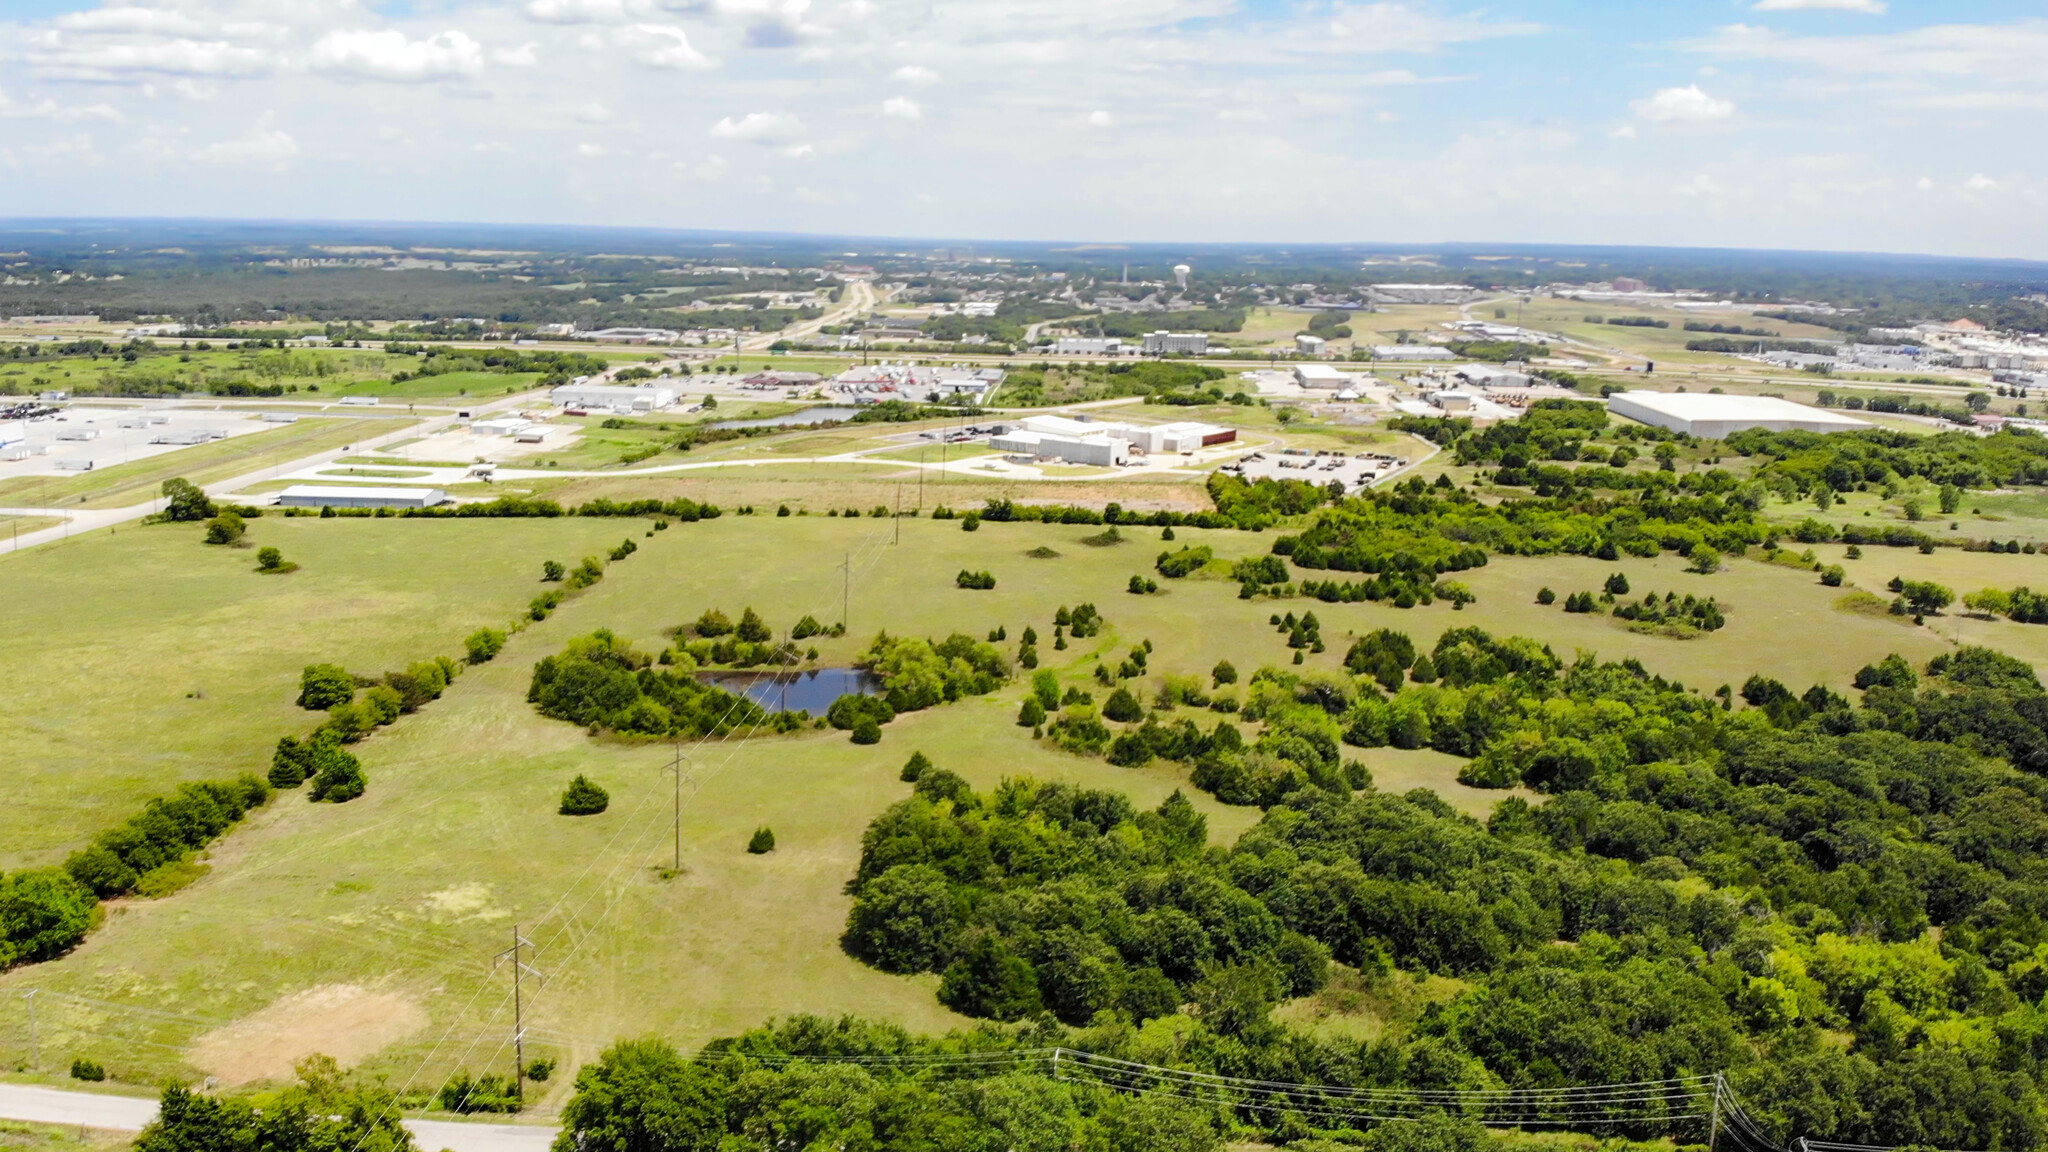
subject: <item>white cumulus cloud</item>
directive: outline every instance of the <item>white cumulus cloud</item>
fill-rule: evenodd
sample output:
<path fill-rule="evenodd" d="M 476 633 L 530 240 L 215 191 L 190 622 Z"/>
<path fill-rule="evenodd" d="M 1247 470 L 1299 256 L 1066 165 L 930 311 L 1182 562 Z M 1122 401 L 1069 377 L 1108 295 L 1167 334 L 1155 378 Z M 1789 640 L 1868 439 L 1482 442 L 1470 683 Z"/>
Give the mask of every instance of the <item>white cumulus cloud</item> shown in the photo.
<path fill-rule="evenodd" d="M 1680 122 L 1698 123 L 1727 119 L 1735 113 L 1735 106 L 1732 102 L 1711 96 L 1695 85 L 1662 89 L 1644 99 L 1633 102 L 1630 108 L 1642 119 L 1657 123 Z"/>
<path fill-rule="evenodd" d="M 538 62 L 538 42 L 528 42 L 515 48 L 500 48 L 492 52 L 492 61 L 502 66 L 523 68 L 535 66 Z"/>
<path fill-rule="evenodd" d="M 802 122 L 792 114 L 765 112 L 752 112 L 736 119 L 729 116 L 721 119 L 709 131 L 714 138 L 769 144 L 787 141 L 802 133 Z"/>
<path fill-rule="evenodd" d="M 882 105 L 882 114 L 888 118 L 908 120 L 920 120 L 924 111 L 916 101 L 903 97 L 892 97 L 885 100 Z"/>
<path fill-rule="evenodd" d="M 258 166 L 282 168 L 300 154 L 300 148 L 290 134 L 275 126 L 270 116 L 266 115 L 256 125 L 250 134 L 241 138 L 215 142 L 200 149 L 192 155 L 194 159 L 208 164 Z"/>
<path fill-rule="evenodd" d="M 685 30 L 671 25 L 637 24 L 621 31 L 618 38 L 620 44 L 628 50 L 638 62 L 648 67 L 664 69 L 697 69 L 709 67 L 714 62 L 693 46 Z"/>
<path fill-rule="evenodd" d="M 1115 120 L 1109 112 L 1102 110 L 1096 110 L 1089 113 L 1086 118 L 1086 123 L 1092 127 L 1099 128 L 1110 128 Z"/>
<path fill-rule="evenodd" d="M 1874 15 L 1883 15 L 1887 10 L 1887 4 L 1882 0 L 1760 0 L 1753 6 L 1756 11 L 1800 11 L 1804 10 L 1853 12 Z"/>
<path fill-rule="evenodd" d="M 447 31 L 416 41 L 395 29 L 377 31 L 334 31 L 315 43 L 310 59 L 314 69 L 339 75 L 400 82 L 419 82 L 466 78 L 481 73 L 485 58 L 481 45 L 460 31 Z"/>
<path fill-rule="evenodd" d="M 531 0 L 524 8 L 528 17 L 539 22 L 559 24 L 616 23 L 644 14 L 646 5 L 625 0 Z"/>
<path fill-rule="evenodd" d="M 610 109 L 601 103 L 593 102 L 581 107 L 576 114 L 576 118 L 579 122 L 587 124 L 601 124 L 610 122 L 614 117 Z"/>
<path fill-rule="evenodd" d="M 937 83 L 941 78 L 938 72 L 922 65 L 911 64 L 900 67 L 891 74 L 890 79 L 896 82 L 923 86 Z"/>

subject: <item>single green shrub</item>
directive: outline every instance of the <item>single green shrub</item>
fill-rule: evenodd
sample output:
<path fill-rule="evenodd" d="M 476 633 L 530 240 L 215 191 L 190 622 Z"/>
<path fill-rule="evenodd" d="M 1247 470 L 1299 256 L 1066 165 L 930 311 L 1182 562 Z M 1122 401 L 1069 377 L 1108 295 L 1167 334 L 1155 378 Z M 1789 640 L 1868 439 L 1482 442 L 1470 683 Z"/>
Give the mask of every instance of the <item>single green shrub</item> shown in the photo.
<path fill-rule="evenodd" d="M 559 814 L 573 816 L 591 815 L 604 812 L 608 808 L 609 796 L 605 790 L 587 779 L 585 775 L 580 774 L 575 777 L 562 794 L 558 810 Z"/>
<path fill-rule="evenodd" d="M 763 826 L 755 831 L 748 842 L 747 851 L 751 854 L 764 854 L 774 851 L 776 845 L 775 836 L 770 828 Z"/>

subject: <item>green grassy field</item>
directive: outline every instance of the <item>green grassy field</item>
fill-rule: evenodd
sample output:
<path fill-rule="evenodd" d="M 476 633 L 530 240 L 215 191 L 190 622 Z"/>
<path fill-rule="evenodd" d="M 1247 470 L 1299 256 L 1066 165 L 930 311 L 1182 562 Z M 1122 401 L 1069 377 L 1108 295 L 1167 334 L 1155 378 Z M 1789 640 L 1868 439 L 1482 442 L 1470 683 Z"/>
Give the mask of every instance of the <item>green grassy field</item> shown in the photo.
<path fill-rule="evenodd" d="M 542 376 L 538 373 L 455 372 L 417 378 L 395 383 L 388 378 L 370 378 L 343 384 L 322 386 L 322 394 L 353 395 L 370 395 L 403 399 L 455 399 L 463 397 L 487 399 L 534 388 Z M 413 362 L 411 357 L 402 358 L 400 367 Z"/>
<path fill-rule="evenodd" d="M 0 504 L 51 506 L 61 504 L 93 508 L 129 506 L 156 497 L 165 478 L 180 477 L 205 485 L 281 464 L 405 427 L 407 422 L 393 419 L 346 419 L 304 418 L 295 423 L 203 444 L 89 472 L 41 477 L 20 476 L 0 481 Z"/>
<path fill-rule="evenodd" d="M 847 662 L 875 631 L 923 635 L 1048 626 L 1056 607 L 1092 599 L 1110 621 L 1104 635 L 1049 657 L 1072 679 L 1149 637 L 1155 672 L 1204 672 L 1222 657 L 1247 671 L 1290 654 L 1265 619 L 1273 611 L 1314 607 L 1331 647 L 1309 666 L 1335 669 L 1352 634 L 1390 625 L 1426 643 L 1453 624 L 1537 636 L 1565 655 L 1630 656 L 1704 691 L 1764 668 L 1789 684 L 1846 686 L 1856 668 L 1894 650 L 1920 662 L 1949 646 L 1947 629 L 1841 612 L 1811 572 L 1741 561 L 1710 578 L 1684 572 L 1678 560 L 1501 559 L 1465 575 L 1480 601 L 1465 610 L 1240 601 L 1227 579 L 1165 580 L 1163 594 L 1136 598 L 1123 590 L 1160 547 L 1148 530 L 1106 549 L 1081 543 L 1096 528 L 905 521 L 901 546 L 888 519 L 727 517 L 643 537 L 637 521 L 261 520 L 251 534 L 305 566 L 287 579 L 254 576 L 248 552 L 204 548 L 188 526 L 95 536 L 0 563 L 0 589 L 28 632 L 48 637 L 14 672 L 37 691 L 0 706 L 0 733 L 15 751 L 17 802 L 0 815 L 1 867 L 51 861 L 174 780 L 263 768 L 275 736 L 312 726 L 290 703 L 302 663 L 331 659 L 368 673 L 458 646 L 470 628 L 503 620 L 531 595 L 540 558 L 573 559 L 634 533 L 642 550 L 426 708 L 359 745 L 372 789 L 351 805 L 311 805 L 290 793 L 212 850 L 209 874 L 169 899 L 115 904 L 105 927 L 71 956 L 0 977 L 0 990 L 36 986 L 67 997 L 43 1017 L 45 1053 L 93 1055 L 131 1084 L 208 1071 L 230 1078 L 278 1073 L 305 1050 L 338 1051 L 401 1083 L 418 1067 L 484 1066 L 510 1023 L 486 962 L 516 926 L 538 944 L 550 982 L 532 1004 L 533 1047 L 575 1063 L 621 1032 L 657 1032 L 690 1044 L 795 1011 L 856 1011 L 926 1029 L 957 1022 L 932 999 L 932 979 L 886 977 L 838 951 L 849 877 L 867 821 L 906 792 L 895 773 L 913 749 L 985 787 L 1020 774 L 1120 789 L 1151 806 L 1185 781 L 1174 765 L 1127 770 L 1049 750 L 1012 723 L 1022 688 L 900 718 L 866 749 L 831 731 L 691 747 L 679 878 L 656 872 L 673 850 L 668 746 L 606 741 L 535 715 L 523 698 L 532 664 L 573 636 L 606 626 L 651 650 L 667 628 L 710 608 L 759 608 L 773 624 L 838 616 L 843 559 L 853 572 L 849 637 L 820 644 L 823 665 Z M 1636 589 L 1712 593 L 1730 608 L 1727 628 L 1694 641 L 1633 634 L 1606 616 L 1573 616 L 1533 603 L 1536 589 L 1589 590 L 1620 569 Z M 1502 795 L 1456 786 L 1454 757 L 1359 749 L 1383 789 L 1431 788 L 1478 816 Z M 2038 558 L 1870 551 L 1872 584 L 1923 560 L 1956 582 L 2018 583 Z M 578 771 L 612 791 L 610 812 L 578 821 L 554 815 L 555 797 Z M 1227 843 L 1257 816 L 1195 794 L 1216 842 Z M 1265 550 L 1266 535 L 1182 530 L 1230 558 Z M 17 1009 L 0 1007 L 0 1059 L 17 1060 L 27 1038 Z M 966 566 L 995 573 L 996 591 L 955 590 L 951 574 Z M 777 831 L 777 853 L 747 856 L 745 837 L 763 823 Z M 314 993 L 348 1000 L 349 1011 L 305 1012 Z"/>

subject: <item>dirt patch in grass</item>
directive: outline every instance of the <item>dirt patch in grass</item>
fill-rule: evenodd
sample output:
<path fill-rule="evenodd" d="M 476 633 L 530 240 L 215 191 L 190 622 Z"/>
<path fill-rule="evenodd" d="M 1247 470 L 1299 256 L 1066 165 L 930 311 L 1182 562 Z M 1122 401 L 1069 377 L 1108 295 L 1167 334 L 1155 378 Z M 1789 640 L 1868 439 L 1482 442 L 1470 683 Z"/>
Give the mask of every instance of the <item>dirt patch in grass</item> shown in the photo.
<path fill-rule="evenodd" d="M 426 1028 L 428 1016 L 417 1002 L 395 993 L 374 991 L 356 984 L 325 984 L 280 999 L 252 1015 L 201 1036 L 194 1044 L 191 1062 L 230 1085 L 290 1076 L 294 1062 L 316 1053 L 331 1055 L 346 1068 Z"/>

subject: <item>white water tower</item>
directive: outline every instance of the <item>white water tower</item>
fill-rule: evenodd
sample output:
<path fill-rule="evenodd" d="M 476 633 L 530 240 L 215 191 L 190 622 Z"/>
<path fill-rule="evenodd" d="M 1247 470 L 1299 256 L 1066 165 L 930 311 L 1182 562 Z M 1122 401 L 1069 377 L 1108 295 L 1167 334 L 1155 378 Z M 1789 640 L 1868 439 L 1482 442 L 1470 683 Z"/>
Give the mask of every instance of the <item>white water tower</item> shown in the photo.
<path fill-rule="evenodd" d="M 1188 286 L 1188 279 L 1191 272 L 1190 266 L 1183 264 L 1178 264 L 1172 269 L 1180 291 L 1185 292 Z"/>

